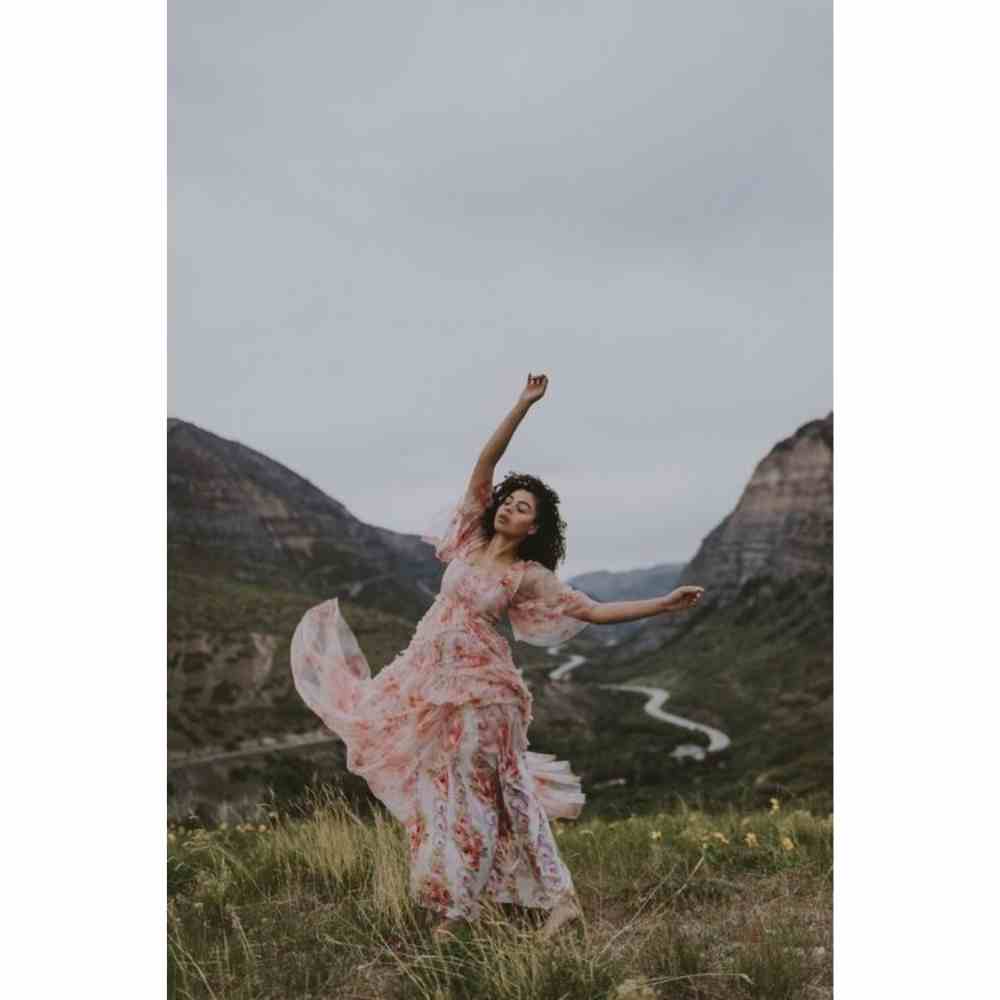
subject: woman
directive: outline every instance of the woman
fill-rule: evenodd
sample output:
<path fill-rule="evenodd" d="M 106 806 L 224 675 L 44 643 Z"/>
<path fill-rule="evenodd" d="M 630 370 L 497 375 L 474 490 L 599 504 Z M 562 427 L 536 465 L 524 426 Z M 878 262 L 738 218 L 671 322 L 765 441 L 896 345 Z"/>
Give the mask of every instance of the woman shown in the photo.
<path fill-rule="evenodd" d="M 409 645 L 374 678 L 335 597 L 309 610 L 296 629 L 291 646 L 291 669 L 300 696 L 347 745 L 347 769 L 365 778 L 372 791 L 409 832 L 410 891 L 415 902 L 443 916 L 434 933 L 447 933 L 460 919 L 477 920 L 483 898 L 550 911 L 541 933 L 547 938 L 565 923 L 582 915 L 570 874 L 558 851 L 549 820 L 577 817 L 586 799 L 567 762 L 527 749 L 532 697 L 496 625 L 506 613 L 515 639 L 544 647 L 565 641 L 589 625 L 622 622 L 694 606 L 702 598 L 702 587 L 684 586 L 661 598 L 603 604 L 561 582 L 553 571 L 566 552 L 557 494 L 534 476 L 511 474 L 495 488 L 492 474 L 519 423 L 547 390 L 547 376 L 530 374 L 516 404 L 487 443 L 474 468 L 463 499 L 437 516 L 423 537 L 446 567 L 438 596 L 419 623 Z"/>

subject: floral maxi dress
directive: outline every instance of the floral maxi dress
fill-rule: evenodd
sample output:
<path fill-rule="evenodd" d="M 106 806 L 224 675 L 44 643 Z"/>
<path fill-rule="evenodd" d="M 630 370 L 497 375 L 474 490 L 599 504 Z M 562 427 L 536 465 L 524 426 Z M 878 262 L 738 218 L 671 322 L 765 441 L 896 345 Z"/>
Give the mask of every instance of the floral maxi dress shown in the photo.
<path fill-rule="evenodd" d="M 490 487 L 486 485 L 434 517 L 422 539 L 434 545 L 436 555 L 446 566 L 438 596 L 420 621 L 408 647 L 374 676 L 335 598 L 309 609 L 293 633 L 290 658 L 295 687 L 305 702 L 347 746 L 347 769 L 363 777 L 373 793 L 409 831 L 410 895 L 420 905 L 449 917 L 477 920 L 483 898 L 549 910 L 574 889 L 571 876 L 559 853 L 549 820 L 577 817 L 585 801 L 578 777 L 553 755 L 528 751 L 527 729 L 532 717 L 532 698 L 505 639 L 495 627 L 506 612 L 516 639 L 540 646 L 554 645 L 579 633 L 588 623 L 572 615 L 597 603 L 534 560 L 518 560 L 501 576 L 469 561 L 487 542 L 480 520 L 489 503 Z"/>

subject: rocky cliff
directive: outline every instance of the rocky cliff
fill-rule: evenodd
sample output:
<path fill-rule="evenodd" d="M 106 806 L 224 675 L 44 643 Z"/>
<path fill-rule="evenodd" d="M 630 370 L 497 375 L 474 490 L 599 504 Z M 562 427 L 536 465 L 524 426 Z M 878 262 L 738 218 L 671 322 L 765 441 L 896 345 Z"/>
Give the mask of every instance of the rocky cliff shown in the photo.
<path fill-rule="evenodd" d="M 735 508 L 703 541 L 693 559 L 681 573 L 680 583 L 698 583 L 712 592 L 715 603 L 730 604 L 743 585 L 750 580 L 767 574 L 781 581 L 797 575 L 832 572 L 833 550 L 833 413 L 803 425 L 790 436 L 778 442 L 757 465 Z"/>
<path fill-rule="evenodd" d="M 618 644 L 602 650 L 576 672 L 580 682 L 628 683 L 668 689 L 671 708 L 677 715 L 724 730 L 733 741 L 722 759 L 669 775 L 669 786 L 678 794 L 717 794 L 765 804 L 768 797 L 812 796 L 827 809 L 832 785 L 833 629 L 833 413 L 809 422 L 775 445 L 758 463 L 734 509 L 708 534 L 676 582 L 706 586 L 706 600 L 693 611 L 661 615 L 638 623 L 641 627 Z M 592 752 L 612 762 L 634 708 L 624 701 L 613 706 L 622 720 Z"/>
<path fill-rule="evenodd" d="M 676 585 L 697 584 L 706 588 L 705 599 L 697 610 L 647 619 L 620 652 L 622 658 L 657 649 L 684 630 L 697 617 L 732 604 L 748 581 L 768 577 L 778 582 L 801 576 L 822 577 L 833 572 L 833 411 L 824 418 L 809 421 L 778 443 L 759 461 L 733 510 L 703 540 L 694 557 L 679 574 Z"/>

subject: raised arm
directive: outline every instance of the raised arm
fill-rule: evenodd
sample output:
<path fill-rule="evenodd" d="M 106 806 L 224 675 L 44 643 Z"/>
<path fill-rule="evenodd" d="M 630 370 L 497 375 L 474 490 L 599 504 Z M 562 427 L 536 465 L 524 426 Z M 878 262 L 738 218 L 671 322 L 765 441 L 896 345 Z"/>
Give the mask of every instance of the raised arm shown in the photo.
<path fill-rule="evenodd" d="M 654 616 L 664 612 L 686 610 L 698 604 L 704 592 L 703 586 L 687 585 L 677 588 L 669 594 L 648 599 L 617 602 L 599 602 L 588 608 L 581 606 L 578 613 L 571 608 L 567 613 L 593 624 L 612 624 L 631 621 Z"/>
<path fill-rule="evenodd" d="M 494 470 L 505 451 L 515 431 L 528 411 L 545 393 L 549 381 L 546 375 L 533 375 L 529 373 L 526 384 L 513 408 L 504 418 L 484 446 L 478 458 L 469 481 L 467 492 L 471 495 L 478 495 L 492 487 Z"/>

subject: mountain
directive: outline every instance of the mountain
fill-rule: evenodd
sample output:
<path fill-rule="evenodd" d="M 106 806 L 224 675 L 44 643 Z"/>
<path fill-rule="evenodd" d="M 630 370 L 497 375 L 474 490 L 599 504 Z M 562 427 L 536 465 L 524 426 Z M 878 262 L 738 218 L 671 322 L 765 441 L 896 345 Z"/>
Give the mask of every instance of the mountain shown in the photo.
<path fill-rule="evenodd" d="M 641 599 L 666 592 L 674 587 L 686 564 L 680 563 L 665 563 L 646 568 L 623 571 L 593 571 L 577 575 L 569 581 L 573 586 L 583 590 L 596 599 L 602 601 L 619 601 Z"/>
<path fill-rule="evenodd" d="M 429 546 L 416 537 L 369 525 L 352 515 L 346 507 L 288 468 L 241 443 L 225 439 L 185 421 L 168 419 L 168 564 L 174 570 L 331 596 L 343 593 L 354 596 L 369 583 L 379 582 L 365 594 L 365 602 L 395 614 L 419 617 L 429 605 L 441 575 L 441 566 Z"/>
<path fill-rule="evenodd" d="M 730 604 L 746 581 L 766 575 L 782 581 L 799 575 L 832 571 L 833 552 L 833 411 L 824 418 L 805 423 L 792 435 L 778 442 L 756 467 L 734 510 L 705 538 L 693 559 L 681 573 L 681 583 L 696 581 L 713 593 L 716 604 Z"/>
<path fill-rule="evenodd" d="M 211 749 L 231 749 L 251 739 L 314 731 L 318 724 L 294 690 L 288 667 L 288 648 L 295 625 L 309 606 L 334 596 L 341 597 L 353 628 L 365 639 L 374 667 L 390 658 L 407 643 L 415 621 L 427 610 L 439 584 L 442 568 L 429 545 L 417 538 L 367 524 L 304 478 L 257 451 L 177 418 L 167 423 L 168 499 L 168 749 L 172 754 Z"/>
<path fill-rule="evenodd" d="M 267 785 L 293 793 L 313 772 L 347 785 L 342 747 L 311 712 L 294 689 L 289 666 L 289 645 L 295 626 L 309 606 L 336 596 L 375 673 L 409 643 L 415 626 L 438 591 L 444 567 L 421 538 L 367 524 L 306 479 L 260 452 L 179 419 L 167 420 L 168 499 L 167 721 L 170 794 L 200 808 L 234 797 L 260 795 Z M 575 691 L 537 700 L 536 719 L 540 725 L 584 733 L 592 692 Z M 518 660 L 527 669 L 549 662 L 544 650 L 527 647 Z M 297 746 L 294 741 L 313 738 L 324 741 L 313 747 Z"/>
<path fill-rule="evenodd" d="M 571 761 L 588 789 L 589 809 L 629 811 L 679 795 L 760 805 L 772 794 L 826 805 L 832 786 L 832 413 L 778 442 L 757 465 L 736 506 L 703 541 L 690 563 L 573 577 L 572 584 L 601 600 L 627 600 L 666 592 L 682 582 L 706 586 L 706 599 L 698 609 L 585 632 L 554 657 L 541 649 L 517 643 L 514 654 L 535 697 L 532 746 Z M 296 797 L 318 778 L 362 797 L 366 789 L 345 770 L 343 748 L 302 703 L 291 682 L 287 653 L 293 628 L 309 605 L 337 594 L 374 672 L 404 647 L 439 586 L 442 567 L 420 538 L 368 525 L 305 479 L 256 451 L 182 421 L 168 422 L 168 736 L 170 756 L 168 791 L 177 808 L 216 808 L 220 802 L 258 799 L 268 788 L 281 797 Z M 731 747 L 698 762 L 671 756 L 674 747 L 702 738 L 643 714 L 643 699 L 597 686 L 623 682 L 662 687 L 670 691 L 669 711 L 728 733 Z M 547 673 L 571 651 L 587 657 L 570 684 L 549 683 Z M 208 752 L 216 758 L 196 763 L 191 754 Z"/>
<path fill-rule="evenodd" d="M 624 732 L 640 725 L 642 698 L 615 692 L 607 714 L 619 720 L 616 726 L 597 727 L 599 737 L 586 751 L 594 760 L 631 776 L 631 801 L 636 800 L 636 785 L 668 782 L 676 793 L 708 795 L 759 803 L 769 796 L 811 796 L 823 807 L 829 807 L 832 782 L 833 634 L 833 413 L 809 422 L 776 444 L 756 466 L 735 508 L 706 536 L 692 560 L 682 570 L 677 583 L 706 586 L 705 599 L 697 609 L 644 619 L 633 633 L 612 648 L 588 647 L 591 660 L 575 672 L 580 681 L 662 687 L 670 692 L 669 710 L 687 719 L 723 730 L 732 740 L 730 747 L 697 767 L 676 768 L 665 774 L 662 757 L 622 752 Z"/>
<path fill-rule="evenodd" d="M 748 582 L 765 577 L 779 582 L 810 573 L 821 577 L 833 573 L 833 411 L 824 418 L 812 420 L 800 426 L 793 434 L 777 442 L 757 464 L 734 509 L 704 538 L 693 558 L 678 575 L 676 585 L 696 584 L 707 588 L 699 608 L 646 620 L 631 635 L 630 642 L 615 651 L 619 660 L 658 649 L 685 630 L 698 617 L 733 603 Z"/>

